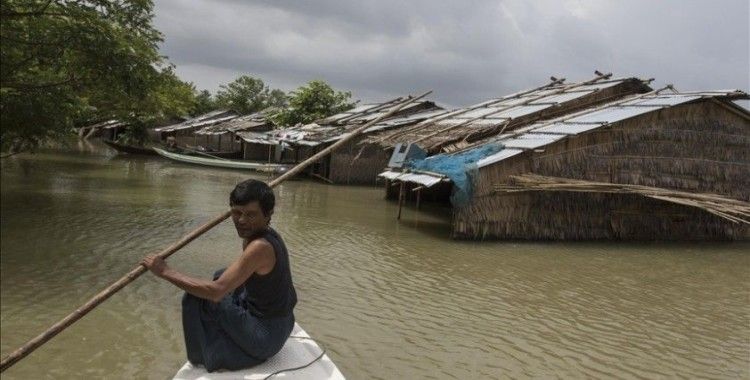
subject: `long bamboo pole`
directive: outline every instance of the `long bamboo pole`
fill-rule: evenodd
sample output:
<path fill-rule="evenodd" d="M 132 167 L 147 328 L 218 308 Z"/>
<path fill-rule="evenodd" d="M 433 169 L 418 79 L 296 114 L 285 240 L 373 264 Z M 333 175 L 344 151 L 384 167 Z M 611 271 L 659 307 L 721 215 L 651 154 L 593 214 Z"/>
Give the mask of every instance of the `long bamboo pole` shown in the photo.
<path fill-rule="evenodd" d="M 73 312 L 4 358 L 0 363 L 0 372 L 3 372 L 81 318 L 118 291 L 147 271 L 144 266 L 138 265 L 124 276 L 103 290 Z M 369 122 L 359 127 L 348 135 L 299 164 L 269 183 L 272 188 L 300 172 L 306 167 L 322 158 L 364 131 L 371 126 L 394 114 L 407 105 L 430 94 L 432 90 L 416 97 L 409 97 L 388 112 Z M 156 254 L 165 259 L 198 237 L 223 221 L 230 216 L 230 211 L 225 211 L 208 222 L 187 234 L 168 247 Z"/>

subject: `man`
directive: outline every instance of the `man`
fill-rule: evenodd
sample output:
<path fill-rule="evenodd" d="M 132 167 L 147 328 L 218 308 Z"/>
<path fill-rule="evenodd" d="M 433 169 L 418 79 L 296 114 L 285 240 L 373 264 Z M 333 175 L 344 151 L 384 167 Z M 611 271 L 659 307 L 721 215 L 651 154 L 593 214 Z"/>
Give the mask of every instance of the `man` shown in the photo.
<path fill-rule="evenodd" d="M 229 196 L 232 219 L 242 243 L 242 254 L 224 270 L 217 271 L 212 281 L 192 277 L 170 268 L 162 258 L 148 255 L 141 263 L 156 275 L 172 283 L 185 291 L 182 306 L 183 327 L 188 360 L 195 365 L 203 365 L 210 372 L 220 369 L 236 370 L 257 365 L 274 355 L 281 349 L 291 332 L 295 322 L 293 312 L 297 297 L 292 281 L 287 250 L 279 234 L 269 226 L 275 203 L 273 190 L 262 181 L 248 180 L 237 185 Z"/>

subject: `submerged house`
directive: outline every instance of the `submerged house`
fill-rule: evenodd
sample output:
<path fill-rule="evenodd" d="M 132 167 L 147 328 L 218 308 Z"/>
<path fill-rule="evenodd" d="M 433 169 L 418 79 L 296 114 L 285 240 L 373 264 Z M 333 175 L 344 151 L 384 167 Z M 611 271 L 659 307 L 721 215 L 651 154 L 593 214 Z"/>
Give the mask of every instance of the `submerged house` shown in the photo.
<path fill-rule="evenodd" d="M 194 132 L 205 127 L 225 122 L 233 119 L 239 116 L 235 111 L 229 110 L 218 110 L 203 114 L 182 122 L 161 127 L 156 128 L 152 130 L 153 136 L 155 141 L 165 141 L 171 136 L 175 138 L 177 145 L 181 146 L 196 145 L 197 137 Z"/>
<path fill-rule="evenodd" d="M 86 139 L 93 136 L 99 136 L 106 140 L 114 141 L 127 128 L 128 124 L 119 120 L 114 119 L 79 128 L 78 133 L 79 137 Z"/>
<path fill-rule="evenodd" d="M 267 118 L 272 111 L 271 109 L 241 116 L 215 124 L 204 127 L 194 132 L 194 146 L 200 145 L 214 151 L 231 151 L 242 152 L 243 146 L 242 140 L 238 137 L 238 133 L 250 131 L 258 133 L 270 132 L 273 128 L 273 123 Z M 244 157 L 244 153 L 240 154 Z"/>
<path fill-rule="evenodd" d="M 497 135 L 538 121 L 552 118 L 631 95 L 650 91 L 649 80 L 634 78 L 612 78 L 611 74 L 598 73 L 595 77 L 586 81 L 574 83 L 565 83 L 565 79 L 551 78 L 551 82 L 541 86 L 436 115 L 406 128 L 378 131 L 356 142 L 350 151 L 368 157 L 369 162 L 378 162 L 371 170 L 359 172 L 372 184 L 377 176 L 387 165 L 397 144 L 415 143 L 424 149 L 427 155 L 456 151 L 467 147 Z M 422 195 L 435 199 L 435 193 L 450 193 L 450 186 L 443 184 Z"/>
<path fill-rule="evenodd" d="M 467 149 L 406 162 L 402 168 L 393 168 L 380 175 L 388 180 L 391 197 L 397 183 L 400 198 L 441 185 L 451 188 L 452 235 L 457 238 L 486 239 L 548 239 L 587 240 L 592 239 L 679 240 L 705 239 L 720 240 L 750 240 L 750 112 L 732 101 L 750 98 L 746 93 L 736 90 L 679 93 L 666 88 L 630 96 L 550 120 L 537 122 L 499 135 Z"/>
<path fill-rule="evenodd" d="M 380 103 L 362 104 L 350 110 L 319 120 L 314 123 L 263 133 L 252 131 L 237 133 L 243 141 L 243 157 L 248 160 L 291 164 L 301 162 L 346 136 L 354 130 L 388 113 L 406 99 L 401 97 Z M 333 183 L 354 184 L 373 184 L 387 162 L 387 157 L 378 156 L 374 157 L 362 152 L 356 144 L 369 135 L 379 131 L 400 129 L 446 112 L 432 101 L 417 101 L 406 106 L 387 118 L 368 128 L 363 134 L 336 150 L 320 161 L 309 167 L 306 173 Z"/>

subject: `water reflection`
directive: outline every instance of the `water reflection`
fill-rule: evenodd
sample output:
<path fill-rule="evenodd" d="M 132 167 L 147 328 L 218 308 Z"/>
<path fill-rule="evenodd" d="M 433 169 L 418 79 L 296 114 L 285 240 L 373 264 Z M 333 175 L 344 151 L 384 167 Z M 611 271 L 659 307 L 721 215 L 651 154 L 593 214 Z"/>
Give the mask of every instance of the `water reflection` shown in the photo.
<path fill-rule="evenodd" d="M 506 242 L 482 243 L 448 240 L 448 210 L 423 204 L 419 213 L 404 207 L 401 222 L 396 222 L 397 204 L 383 201 L 381 189 L 333 186 L 307 181 L 289 181 L 277 188 L 278 209 L 272 222 L 287 240 L 299 294 L 298 320 L 315 337 L 324 342 L 342 371 L 351 378 L 621 377 L 626 378 L 682 377 L 747 378 L 750 353 L 750 262 L 747 244 L 647 244 L 599 243 L 549 244 Z M 93 294 L 131 269 L 146 252 L 154 252 L 226 208 L 228 190 L 249 174 L 230 170 L 216 170 L 167 162 L 156 157 L 122 158 L 95 142 L 84 151 L 54 150 L 2 159 L 0 231 L 1 352 L 5 354 L 71 311 Z M 6 373 L 3 378 L 93 377 L 162 379 L 174 374 L 184 360 L 179 319 L 179 290 L 145 275 Z M 225 222 L 175 255 L 169 262 L 183 270 L 207 276 L 239 254 L 239 244 L 230 224 Z"/>

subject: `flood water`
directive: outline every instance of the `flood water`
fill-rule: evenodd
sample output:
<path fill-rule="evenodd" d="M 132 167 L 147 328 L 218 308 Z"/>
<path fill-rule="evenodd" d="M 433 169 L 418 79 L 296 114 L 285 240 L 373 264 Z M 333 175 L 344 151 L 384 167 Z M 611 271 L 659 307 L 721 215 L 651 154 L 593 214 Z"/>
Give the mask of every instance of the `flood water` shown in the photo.
<path fill-rule="evenodd" d="M 343 374 L 352 379 L 469 378 L 750 378 L 750 244 L 459 242 L 448 239 L 447 210 L 437 208 L 418 213 L 406 207 L 400 222 L 396 222 L 397 206 L 384 200 L 381 188 L 331 186 L 306 180 L 286 182 L 276 189 L 278 207 L 271 223 L 286 239 L 299 298 L 296 321 L 326 347 Z M 228 193 L 236 183 L 256 174 L 171 163 L 160 158 L 120 157 L 98 143 L 12 156 L 1 161 L 1 352 L 4 356 L 60 319 L 137 265 L 142 256 L 160 249 L 227 208 Z M 147 273 L 3 374 L 3 379 L 86 378 L 170 378 L 185 361 L 180 318 L 181 290 Z M 231 224 L 226 221 L 171 257 L 168 263 L 181 270 L 205 277 L 232 261 L 241 247 Z"/>

